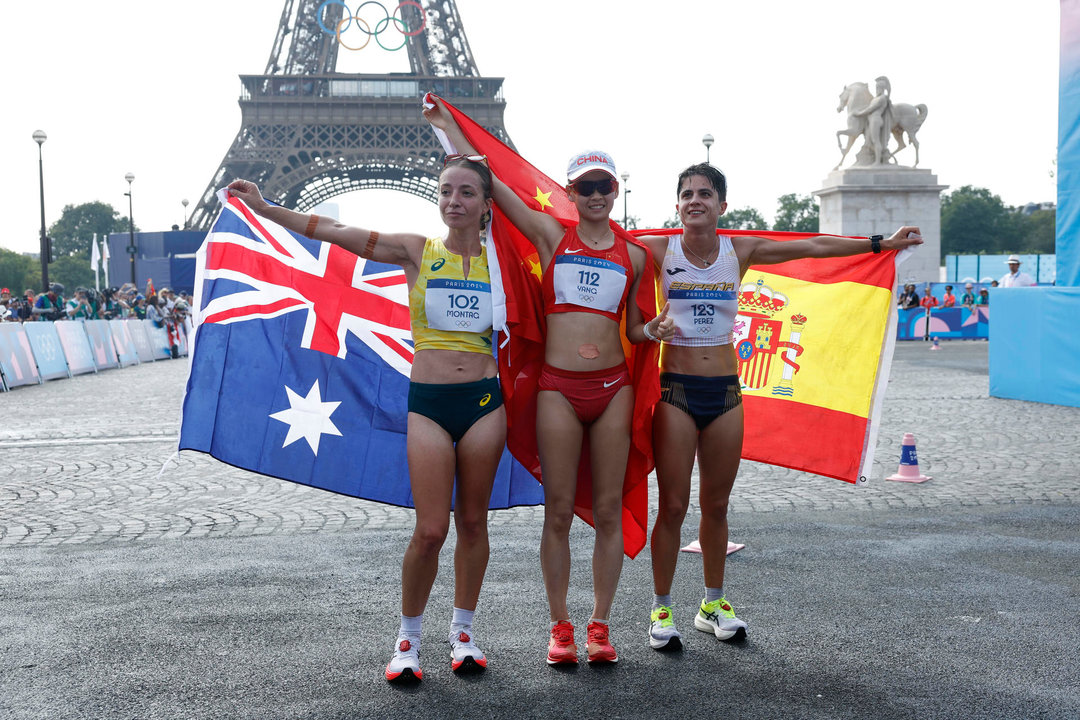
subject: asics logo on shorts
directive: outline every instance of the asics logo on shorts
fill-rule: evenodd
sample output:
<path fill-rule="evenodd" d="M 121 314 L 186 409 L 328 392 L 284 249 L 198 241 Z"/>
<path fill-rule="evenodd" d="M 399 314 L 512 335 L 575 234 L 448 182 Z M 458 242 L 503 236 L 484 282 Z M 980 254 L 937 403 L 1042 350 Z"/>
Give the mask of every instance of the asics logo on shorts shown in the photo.
<path fill-rule="evenodd" d="M 479 406 L 482 407 L 486 406 L 490 402 L 491 398 L 491 394 L 487 393 L 479 400 Z"/>

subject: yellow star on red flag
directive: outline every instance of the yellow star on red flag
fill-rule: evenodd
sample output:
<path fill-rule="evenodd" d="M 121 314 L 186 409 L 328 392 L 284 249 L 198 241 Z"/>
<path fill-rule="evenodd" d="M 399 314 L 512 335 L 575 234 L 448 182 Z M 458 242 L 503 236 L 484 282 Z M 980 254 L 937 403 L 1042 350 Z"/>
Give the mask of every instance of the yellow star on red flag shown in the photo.
<path fill-rule="evenodd" d="M 546 193 L 542 192 L 538 186 L 536 190 L 536 195 L 534 199 L 538 202 L 540 210 L 544 210 L 545 207 L 553 207 L 553 205 L 550 201 L 550 195 L 552 194 L 550 191 Z"/>

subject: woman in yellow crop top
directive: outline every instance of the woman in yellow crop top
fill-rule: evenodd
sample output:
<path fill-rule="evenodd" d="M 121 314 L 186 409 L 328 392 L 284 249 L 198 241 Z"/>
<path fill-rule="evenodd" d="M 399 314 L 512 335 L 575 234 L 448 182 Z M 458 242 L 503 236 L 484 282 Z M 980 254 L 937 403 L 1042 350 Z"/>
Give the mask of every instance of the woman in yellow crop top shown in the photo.
<path fill-rule="evenodd" d="M 407 452 L 416 516 L 415 527 L 402 564 L 401 623 L 392 658 L 384 673 L 389 681 L 419 680 L 422 676 L 419 661 L 422 616 L 438 570 L 438 555 L 447 535 L 456 479 L 454 518 L 456 530 L 454 615 L 450 628 L 452 670 L 484 669 L 488 661 L 472 640 L 472 620 L 489 557 L 487 512 L 495 474 L 505 444 L 506 420 L 491 343 L 491 300 L 487 261 L 480 234 L 490 219 L 493 180 L 483 159 L 450 155 L 439 179 L 439 210 L 449 231 L 442 240 L 406 233 L 386 234 L 341 224 L 327 218 L 299 213 L 267 203 L 254 183 L 240 179 L 227 186 L 231 194 L 244 200 L 254 212 L 314 239 L 335 244 L 364 258 L 402 266 L 408 282 L 415 351 L 410 379 Z"/>

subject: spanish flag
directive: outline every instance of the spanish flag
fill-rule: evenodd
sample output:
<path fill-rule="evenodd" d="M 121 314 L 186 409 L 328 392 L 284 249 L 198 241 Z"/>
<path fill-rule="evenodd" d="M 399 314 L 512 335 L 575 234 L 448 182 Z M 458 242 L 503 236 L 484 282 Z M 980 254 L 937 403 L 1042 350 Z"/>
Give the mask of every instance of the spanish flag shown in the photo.
<path fill-rule="evenodd" d="M 739 312 L 735 322 L 735 340 L 745 413 L 743 458 L 858 483 L 867 479 L 873 460 L 876 428 L 895 341 L 896 321 L 894 297 L 897 257 L 896 250 L 838 258 L 797 260 L 771 266 L 751 266 L 743 277 L 738 295 Z M 757 236 L 782 241 L 811 237 L 815 234 L 730 230 L 717 230 L 737 244 L 740 236 Z M 637 234 L 671 235 L 682 231 L 675 229 L 633 231 Z"/>
<path fill-rule="evenodd" d="M 501 385 L 507 412 L 507 446 L 515 458 L 542 483 L 536 437 L 538 378 L 543 365 L 545 322 L 540 291 L 541 269 L 536 249 L 496 206 L 489 230 L 489 263 L 494 307 L 494 328 L 500 331 L 497 355 Z M 631 432 L 631 444 L 624 481 L 622 519 L 625 555 L 634 558 L 646 544 L 648 524 L 648 476 L 654 465 L 651 442 L 652 410 L 660 395 L 656 343 L 623 346 L 635 393 Z M 532 208 L 551 214 L 565 227 L 575 224 L 579 217 L 562 184 L 553 181 L 455 107 L 443 101 L 476 151 L 487 156 L 490 169 Z M 645 249 L 648 259 L 636 300 L 646 322 L 657 315 L 654 270 L 650 250 L 612 221 L 611 228 L 616 235 Z M 586 433 L 579 471 L 574 513 L 593 525 L 590 459 Z M 456 151 L 442 133 L 436 130 L 448 154 Z"/>

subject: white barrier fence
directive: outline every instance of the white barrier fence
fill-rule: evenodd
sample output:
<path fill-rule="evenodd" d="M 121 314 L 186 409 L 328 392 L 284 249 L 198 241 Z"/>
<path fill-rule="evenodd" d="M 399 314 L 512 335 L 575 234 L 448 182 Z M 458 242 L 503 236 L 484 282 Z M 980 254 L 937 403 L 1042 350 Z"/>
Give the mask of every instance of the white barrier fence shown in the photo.
<path fill-rule="evenodd" d="M 151 320 L 127 319 L 13 323 L 0 323 L 0 385 L 5 392 L 19 385 L 36 384 L 49 380 L 170 358 L 171 350 L 166 327 L 156 327 Z M 178 346 L 181 355 L 188 353 L 186 332 L 181 331 Z"/>

